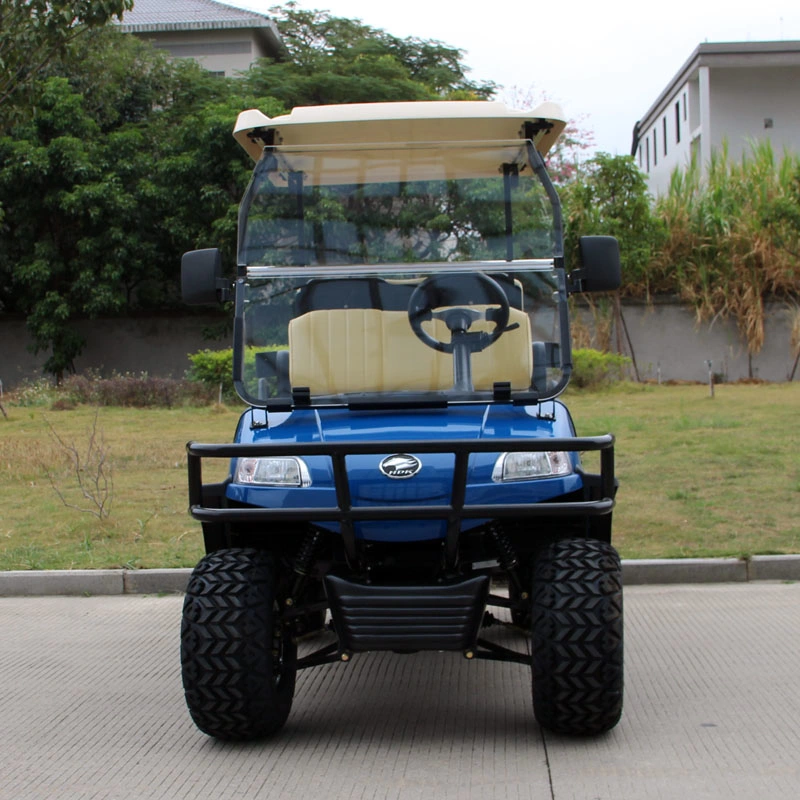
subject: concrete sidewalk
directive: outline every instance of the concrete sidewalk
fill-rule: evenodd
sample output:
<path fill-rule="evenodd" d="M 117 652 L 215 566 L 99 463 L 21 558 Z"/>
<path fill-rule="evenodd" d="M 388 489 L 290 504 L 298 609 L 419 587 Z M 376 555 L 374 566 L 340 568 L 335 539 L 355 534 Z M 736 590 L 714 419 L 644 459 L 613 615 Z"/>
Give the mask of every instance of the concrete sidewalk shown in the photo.
<path fill-rule="evenodd" d="M 0 596 L 30 596 L 75 595 L 94 596 L 132 594 L 158 594 L 183 593 L 192 570 L 188 569 L 8 571 L 0 573 Z M 749 559 L 724 558 L 720 559 L 679 559 L 623 560 L 623 574 L 625 586 L 643 585 L 713 583 L 737 583 L 768 580 L 800 581 L 800 555 L 775 555 L 771 556 L 755 556 Z"/>
<path fill-rule="evenodd" d="M 531 669 L 527 665 L 468 660 L 458 653 L 358 653 L 349 662 L 325 665 L 299 673 L 293 708 L 285 729 L 268 740 L 242 744 L 213 741 L 195 728 L 185 706 L 181 684 L 179 648 L 182 597 L 178 596 L 26 597 L 0 599 L 3 742 L 0 752 L 0 800 L 283 800 L 287 798 L 323 798 L 331 800 L 797 800 L 800 783 L 800 696 L 796 686 L 800 655 L 800 583 L 759 582 L 671 586 L 633 586 L 625 591 L 625 706 L 620 724 L 605 736 L 577 740 L 542 731 L 535 722 L 531 705 Z M 511 627 L 492 626 L 485 636 L 522 652 L 528 641 Z M 301 647 L 319 647 L 325 640 L 309 639 Z"/>

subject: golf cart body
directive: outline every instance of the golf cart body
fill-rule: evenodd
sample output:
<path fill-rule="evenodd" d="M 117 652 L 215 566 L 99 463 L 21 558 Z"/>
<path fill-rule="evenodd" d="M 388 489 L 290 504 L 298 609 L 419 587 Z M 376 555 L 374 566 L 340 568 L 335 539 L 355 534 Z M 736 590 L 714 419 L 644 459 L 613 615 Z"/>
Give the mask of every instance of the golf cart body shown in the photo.
<path fill-rule="evenodd" d="M 288 715 L 294 671 L 371 650 L 457 650 L 469 656 L 530 663 L 531 655 L 488 644 L 480 635 L 487 605 L 505 607 L 516 624 L 536 631 L 536 574 L 562 560 L 578 557 L 596 585 L 598 569 L 619 578 L 610 539 L 615 490 L 612 435 L 578 438 L 568 411 L 558 397 L 567 386 L 572 368 L 567 300 L 570 292 L 615 289 L 619 282 L 619 256 L 614 239 L 587 236 L 581 243 L 583 264 L 565 273 L 561 209 L 542 159 L 565 125 L 562 112 L 550 103 L 528 112 L 511 111 L 500 103 L 434 102 L 303 108 L 273 120 L 254 110 L 241 114 L 233 135 L 257 163 L 240 208 L 237 277 L 225 280 L 218 250 L 186 253 L 182 269 L 184 299 L 197 303 L 232 298 L 234 307 L 234 385 L 247 407 L 231 444 L 189 444 L 190 513 L 202 523 L 207 554 L 190 586 L 184 621 L 184 679 L 190 710 L 199 727 L 216 736 L 243 739 L 277 730 Z M 280 711 L 251 713 L 244 724 L 232 710 L 223 725 L 209 709 L 202 688 L 221 676 L 203 671 L 195 640 L 202 634 L 211 648 L 215 637 L 195 619 L 208 597 L 239 591 L 230 581 L 268 583 L 269 622 L 263 635 L 274 642 L 267 686 L 249 705 L 278 704 Z M 600 714 L 567 722 L 553 707 L 546 677 L 534 678 L 534 705 L 541 723 L 575 733 L 599 732 L 615 724 L 621 708 L 621 664 Z M 294 643 L 300 635 L 324 627 L 328 613 L 334 641 L 297 660 Z M 220 484 L 202 483 L 202 461 L 207 458 L 230 459 L 230 476 Z M 599 451 L 600 471 L 585 471 L 580 453 Z M 209 591 L 208 571 L 229 576 Z M 621 660 L 621 640 L 610 659 Z"/>

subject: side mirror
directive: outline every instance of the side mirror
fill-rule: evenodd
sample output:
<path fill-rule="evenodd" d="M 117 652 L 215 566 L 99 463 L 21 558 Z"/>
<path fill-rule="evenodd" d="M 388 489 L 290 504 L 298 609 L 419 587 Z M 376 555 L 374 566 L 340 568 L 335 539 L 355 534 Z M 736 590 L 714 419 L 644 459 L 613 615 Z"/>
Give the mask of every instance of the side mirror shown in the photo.
<path fill-rule="evenodd" d="M 616 237 L 606 236 L 582 236 L 579 241 L 581 268 L 572 272 L 570 276 L 571 292 L 603 292 L 617 290 L 621 284 L 621 267 L 619 245 Z"/>
<path fill-rule="evenodd" d="M 184 254 L 181 263 L 181 289 L 183 302 L 190 305 L 197 305 L 214 304 L 226 299 L 227 293 L 227 283 L 222 276 L 222 260 L 220 251 L 216 247 L 202 250 L 191 251 Z"/>

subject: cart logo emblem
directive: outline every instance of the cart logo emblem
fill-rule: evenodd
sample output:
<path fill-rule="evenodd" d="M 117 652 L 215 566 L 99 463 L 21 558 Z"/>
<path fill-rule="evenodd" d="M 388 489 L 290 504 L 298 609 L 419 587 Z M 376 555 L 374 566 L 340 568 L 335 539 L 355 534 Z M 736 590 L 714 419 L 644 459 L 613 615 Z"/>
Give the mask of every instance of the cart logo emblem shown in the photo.
<path fill-rule="evenodd" d="M 405 479 L 413 477 L 420 471 L 422 464 L 420 460 L 412 455 L 400 453 L 392 455 L 387 457 L 380 462 L 379 469 L 386 477 L 394 479 Z"/>

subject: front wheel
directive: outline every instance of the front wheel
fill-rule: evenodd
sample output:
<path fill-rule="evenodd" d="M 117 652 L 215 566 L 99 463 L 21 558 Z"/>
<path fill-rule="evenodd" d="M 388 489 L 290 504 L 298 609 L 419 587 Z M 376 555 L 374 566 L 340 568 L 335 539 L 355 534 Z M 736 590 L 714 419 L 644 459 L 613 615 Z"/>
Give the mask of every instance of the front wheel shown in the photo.
<path fill-rule="evenodd" d="M 253 549 L 224 549 L 209 554 L 200 561 L 191 576 L 184 602 L 181 635 L 181 665 L 186 701 L 192 718 L 200 730 L 219 739 L 248 740 L 263 737 L 280 729 L 287 719 L 293 699 L 296 671 L 296 646 L 277 622 L 276 575 L 274 561 L 269 554 Z"/>
<path fill-rule="evenodd" d="M 586 539 L 567 539 L 550 544 L 541 552 L 535 563 L 532 585 L 532 656 L 533 702 L 536 719 L 542 726 L 555 732 L 574 735 L 595 735 L 613 728 L 621 717 L 623 693 L 623 613 L 621 564 L 617 551 L 608 543 Z"/>

